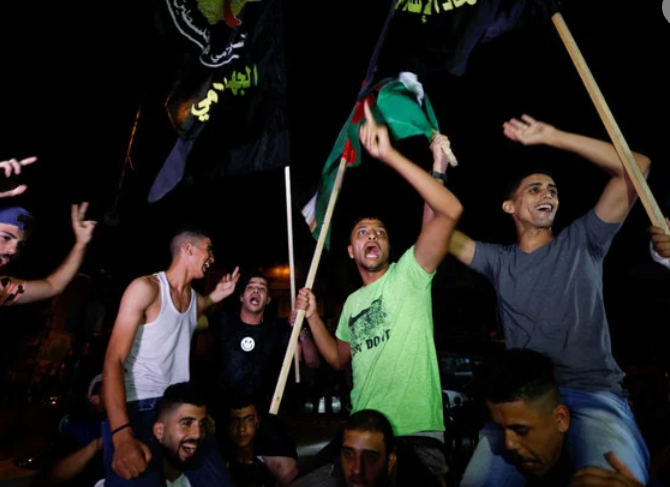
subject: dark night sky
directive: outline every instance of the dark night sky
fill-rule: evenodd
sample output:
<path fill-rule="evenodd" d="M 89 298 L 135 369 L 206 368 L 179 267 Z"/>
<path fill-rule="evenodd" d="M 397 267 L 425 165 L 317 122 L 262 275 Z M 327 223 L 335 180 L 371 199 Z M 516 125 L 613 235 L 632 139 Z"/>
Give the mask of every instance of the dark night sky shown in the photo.
<path fill-rule="evenodd" d="M 148 2 L 124 0 L 116 2 L 16 2 L 0 19 L 3 106 L 0 158 L 37 154 L 41 160 L 28 171 L 29 192 L 21 201 L 40 217 L 40 229 L 15 272 L 29 275 L 57 264 L 72 243 L 67 204 L 84 199 L 92 201 L 92 215 L 100 219 L 113 203 L 134 116 L 143 93 L 155 94 L 156 53 L 152 44 Z M 425 83 L 444 133 L 448 134 L 462 166 L 450 172 L 450 186 L 466 207 L 461 227 L 475 239 L 510 242 L 514 238 L 512 226 L 500 209 L 501 193 L 510 172 L 524 161 L 545 157 L 556 174 L 561 194 L 558 229 L 593 206 L 606 179 L 597 169 L 571 156 L 514 146 L 502 137 L 501 122 L 524 112 L 568 130 L 605 138 L 605 131 L 551 22 L 539 26 L 515 32 L 475 50 L 466 75 L 458 79 L 430 78 Z M 198 187 L 184 187 L 156 206 L 143 203 L 162 154 L 134 158 L 136 171 L 127 178 L 121 197 L 121 225 L 115 228 L 100 224 L 86 264 L 89 271 L 103 266 L 112 273 L 120 289 L 134 276 L 156 271 L 166 264 L 168 234 L 179 223 L 192 218 L 212 227 L 219 267 L 226 270 L 239 263 L 247 268 L 287 261 L 282 172 L 273 172 L 212 182 Z M 386 1 L 373 0 L 345 3 L 286 0 L 284 13 L 292 141 L 292 168 L 296 185 L 313 186 L 339 130 L 352 107 L 385 14 Z M 659 1 L 566 0 L 565 17 L 631 147 L 652 157 L 654 164 L 649 182 L 663 210 L 670 213 L 668 127 L 670 75 L 667 70 L 670 27 L 662 15 Z M 645 234 L 646 216 L 638 204 L 615 242 L 605 265 L 606 296 L 616 355 L 626 363 L 667 355 L 670 275 L 650 262 Z M 353 214 L 362 208 L 381 209 L 388 218 L 396 251 L 411 245 L 419 230 L 421 202 L 405 184 L 375 161 L 347 175 L 336 219 L 333 247 L 319 274 L 322 287 L 337 302 L 360 281 L 345 259 L 343 234 Z M 448 258 L 435 282 L 437 331 L 447 339 L 470 343 L 481 340 L 496 326 L 493 290 L 480 278 Z M 299 272 L 306 274 L 314 244 L 296 210 L 294 214 Z M 425 167 L 430 155 L 421 145 L 408 144 L 407 150 Z"/>

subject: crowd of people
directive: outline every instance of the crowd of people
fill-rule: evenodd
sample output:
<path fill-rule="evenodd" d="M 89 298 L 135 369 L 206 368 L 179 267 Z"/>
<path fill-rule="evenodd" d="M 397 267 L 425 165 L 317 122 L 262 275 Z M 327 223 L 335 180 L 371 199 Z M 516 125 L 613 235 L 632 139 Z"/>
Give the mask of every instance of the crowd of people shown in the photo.
<path fill-rule="evenodd" d="M 306 367 L 319 367 L 322 359 L 336 370 L 352 368 L 351 416 L 319 456 L 321 465 L 303 472 L 291 434 L 282 419 L 266 412 L 291 332 L 291 323 L 265 317 L 271 299 L 268 279 L 260 274 L 243 275 L 238 268 L 223 277 L 206 297 L 193 290 L 192 282 L 204 277 L 215 260 L 211 238 L 197 227 L 183 227 L 170 242 L 171 263 L 165 271 L 135 279 L 124 291 L 100 375 L 89 386 L 87 414 L 66 419 L 60 429 L 64 444 L 51 465 L 34 477 L 34 485 L 159 486 L 367 486 L 448 485 L 450 466 L 445 455 L 445 417 L 433 325 L 431 282 L 447 253 L 488 279 L 495 289 L 508 350 L 485 366 L 478 379 L 491 419 L 482 429 L 472 457 L 459 484 L 464 487 L 533 485 L 630 486 L 652 485 L 649 452 L 628 403 L 621 369 L 613 357 L 602 284 L 603 260 L 637 197 L 612 144 L 555 128 L 525 115 L 504 124 L 504 136 L 523 145 L 542 145 L 575 153 L 610 176 L 595 207 L 554 236 L 552 228 L 559 205 L 558 189 L 551 174 L 539 167 L 518 175 L 509 186 L 502 209 L 514 222 L 517 244 L 501 245 L 475 241 L 456 229 L 464 206 L 445 185 L 448 160 L 444 135 L 433 141 L 433 172 L 427 172 L 395 149 L 386 127 L 376 122 L 367 103 L 359 140 L 369 154 L 398 173 L 424 200 L 423 221 L 416 242 L 395 262 L 389 262 L 390 238 L 385 223 L 375 215 L 363 214 L 352 224 L 347 251 L 360 275 L 362 286 L 345 300 L 334 337 L 318 312 L 316 295 L 308 288 L 299 291 L 295 309 L 305 311 L 306 325 L 300 332 L 297 352 Z M 26 281 L 8 276 L 0 279 L 0 306 L 18 305 L 51 297 L 61 292 L 79 269 L 96 223 L 85 219 L 87 203 L 71 207 L 75 246 L 57 270 L 43 280 Z M 0 211 L 0 267 L 12 262 L 29 234 L 32 217 L 25 209 L 10 206 Z M 213 384 L 197 384 L 191 378 L 191 342 L 196 330 L 208 328 L 213 338 L 216 360 Z M 670 237 L 657 227 L 650 227 L 652 258 L 670 269 Z M 240 313 L 212 312 L 212 306 L 234 295 L 240 290 Z M 33 160 L 0 162 L 5 177 L 11 178 Z M 634 154 L 641 171 L 647 174 L 651 162 L 645 155 Z M 25 187 L 0 195 L 7 198 L 25 191 Z"/>

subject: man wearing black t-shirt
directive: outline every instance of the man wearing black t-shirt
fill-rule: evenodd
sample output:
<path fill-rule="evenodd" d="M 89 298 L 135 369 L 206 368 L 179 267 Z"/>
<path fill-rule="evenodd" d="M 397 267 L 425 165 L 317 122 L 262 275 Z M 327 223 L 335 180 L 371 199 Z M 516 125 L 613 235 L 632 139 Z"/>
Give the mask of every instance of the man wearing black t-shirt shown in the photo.
<path fill-rule="evenodd" d="M 220 395 L 234 389 L 266 399 L 272 395 L 288 343 L 291 329 L 285 319 L 264 320 L 265 307 L 272 301 L 268 291 L 268 280 L 262 275 L 254 274 L 249 277 L 240 297 L 241 307 L 239 315 L 222 312 L 209 314 L 210 329 L 214 339 L 219 365 L 217 372 L 217 387 Z M 311 368 L 319 366 L 319 357 L 315 345 L 304 329 L 301 333 L 299 348 L 306 365 Z"/>
<path fill-rule="evenodd" d="M 217 311 L 209 315 L 209 328 L 212 334 L 218 363 L 216 381 L 218 399 L 225 401 L 233 390 L 265 399 L 270 398 L 274 390 L 289 339 L 291 328 L 285 319 L 264 320 L 264 312 L 271 299 L 268 293 L 268 279 L 262 275 L 254 274 L 248 278 L 240 296 L 241 306 L 239 316 Z M 282 435 L 267 421 L 257 441 L 257 450 L 263 457 L 265 463 L 279 482 L 286 485 L 297 475 L 297 463 L 295 459 L 285 456 L 271 447 Z M 299 352 L 308 367 L 316 367 L 320 364 L 318 353 L 311 338 L 304 329 L 300 335 Z"/>

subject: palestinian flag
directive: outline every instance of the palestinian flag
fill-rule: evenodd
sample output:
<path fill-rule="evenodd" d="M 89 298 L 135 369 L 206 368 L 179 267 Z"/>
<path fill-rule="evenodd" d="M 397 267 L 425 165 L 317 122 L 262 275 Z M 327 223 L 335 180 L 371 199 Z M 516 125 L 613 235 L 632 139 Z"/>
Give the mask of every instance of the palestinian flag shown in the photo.
<path fill-rule="evenodd" d="M 351 167 L 359 166 L 361 159 L 361 147 L 359 139 L 360 126 L 365 117 L 363 103 L 368 102 L 376 120 L 386 124 L 393 139 L 398 140 L 423 134 L 430 142 L 435 134 L 439 133 L 439 126 L 433 110 L 421 84 L 413 73 L 404 72 L 395 79 L 383 80 L 372 88 L 367 96 L 358 101 L 341 131 L 323 169 L 317 191 L 303 208 L 302 213 L 315 239 L 318 238 L 336 177 L 340 160 L 343 156 Z M 326 248 L 329 248 L 330 232 L 326 240 Z"/>

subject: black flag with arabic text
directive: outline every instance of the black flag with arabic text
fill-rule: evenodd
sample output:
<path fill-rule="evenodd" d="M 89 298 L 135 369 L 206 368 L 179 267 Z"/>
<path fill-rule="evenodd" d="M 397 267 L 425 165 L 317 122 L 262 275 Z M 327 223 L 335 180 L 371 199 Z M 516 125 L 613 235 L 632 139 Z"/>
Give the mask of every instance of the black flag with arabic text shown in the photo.
<path fill-rule="evenodd" d="M 176 41 L 172 43 L 184 51 L 174 53 L 183 60 L 166 103 L 167 112 L 178 137 L 149 193 L 149 202 L 157 201 L 171 190 L 187 175 L 197 183 L 226 176 L 272 169 L 287 165 L 289 148 L 285 65 L 282 34 L 281 0 L 157 0 L 155 20 L 159 33 Z"/>

